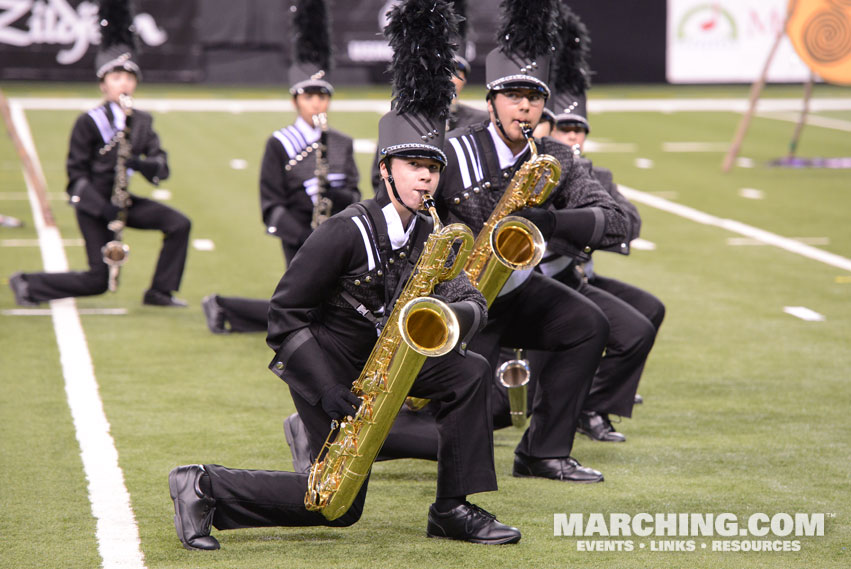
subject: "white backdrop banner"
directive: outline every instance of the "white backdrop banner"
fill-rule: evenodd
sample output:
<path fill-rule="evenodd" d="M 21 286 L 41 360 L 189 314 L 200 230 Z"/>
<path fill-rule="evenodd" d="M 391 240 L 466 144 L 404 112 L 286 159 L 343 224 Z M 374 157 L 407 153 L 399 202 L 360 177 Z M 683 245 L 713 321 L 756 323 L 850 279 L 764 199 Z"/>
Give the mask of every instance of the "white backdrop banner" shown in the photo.
<path fill-rule="evenodd" d="M 669 83 L 752 83 L 759 78 L 779 30 L 783 27 L 788 0 L 668 0 L 666 77 Z M 784 35 L 769 69 L 768 82 L 804 82 L 811 73 L 795 52 L 789 39 Z"/>

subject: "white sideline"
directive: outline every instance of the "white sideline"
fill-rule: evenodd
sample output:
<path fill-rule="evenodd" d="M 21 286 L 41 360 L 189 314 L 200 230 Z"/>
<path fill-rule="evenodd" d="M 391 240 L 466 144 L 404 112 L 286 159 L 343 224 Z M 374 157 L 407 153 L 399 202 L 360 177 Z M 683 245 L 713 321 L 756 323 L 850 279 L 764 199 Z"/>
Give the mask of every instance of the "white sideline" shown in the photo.
<path fill-rule="evenodd" d="M 618 189 L 629 199 L 679 216 L 701 224 L 718 227 L 785 250 L 847 271 L 851 271 L 851 259 L 846 258 L 764 230 L 759 229 L 731 219 L 720 218 L 680 204 L 619 184 Z"/>
<path fill-rule="evenodd" d="M 96 519 L 96 538 L 104 569 L 144 569 L 145 565 L 140 543 L 138 527 L 131 507 L 130 498 L 118 460 L 118 455 L 101 400 L 91 358 L 74 299 L 51 300 L 50 305 L 64 379 L 67 398 L 81 451 L 81 456 L 87 480 L 92 513 Z M 68 271 L 68 265 L 58 228 L 46 226 L 31 180 L 24 174 L 45 269 L 50 272 Z M 10 110 L 13 122 L 39 176 L 44 177 L 22 106 L 10 101 Z"/>

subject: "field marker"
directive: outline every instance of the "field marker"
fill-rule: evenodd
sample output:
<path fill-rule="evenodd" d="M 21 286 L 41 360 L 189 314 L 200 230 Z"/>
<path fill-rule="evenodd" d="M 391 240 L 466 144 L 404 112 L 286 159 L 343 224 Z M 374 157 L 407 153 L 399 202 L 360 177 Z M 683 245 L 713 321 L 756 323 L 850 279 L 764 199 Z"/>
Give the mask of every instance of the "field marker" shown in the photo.
<path fill-rule="evenodd" d="M 654 165 L 654 161 L 650 159 L 644 158 L 636 158 L 634 163 L 637 168 L 644 169 L 651 169 Z"/>
<path fill-rule="evenodd" d="M 153 190 L 151 196 L 154 200 L 166 201 L 170 200 L 172 196 L 170 190 L 162 188 L 158 188 Z"/>
<path fill-rule="evenodd" d="M 787 306 L 782 310 L 786 313 L 806 321 L 825 321 L 825 316 L 810 309 L 802 306 Z"/>
<path fill-rule="evenodd" d="M 230 160 L 230 167 L 235 170 L 243 170 L 247 168 L 247 161 L 243 159 L 237 159 L 239 158 Z"/>
<path fill-rule="evenodd" d="M 585 144 L 585 149 L 590 153 L 633 153 L 637 151 L 638 145 L 634 143 L 618 143 L 589 140 Z"/>
<path fill-rule="evenodd" d="M 630 248 L 638 250 L 647 250 L 645 251 L 655 250 L 657 247 L 655 243 L 641 238 L 635 238 L 630 243 Z"/>
<path fill-rule="evenodd" d="M 214 242 L 210 239 L 193 239 L 192 244 L 193 248 L 200 251 L 211 251 L 215 250 Z"/>
<path fill-rule="evenodd" d="M 114 443 L 100 397 L 89 350 L 74 298 L 49 301 L 65 384 L 65 388 L 87 480 L 92 513 L 96 520 L 96 538 L 104 569 L 145 569 L 145 564 L 140 545 L 140 536 Z M 69 270 L 58 227 L 46 225 L 39 201 L 29 177 L 25 176 L 34 221 L 38 234 L 45 271 L 62 272 Z M 43 173 L 22 107 L 11 101 L 10 108 L 13 123 L 39 175 L 43 178 Z"/>
<path fill-rule="evenodd" d="M 851 259 L 846 258 L 802 243 L 794 239 L 788 238 L 759 229 L 734 220 L 717 217 L 686 206 L 669 201 L 654 195 L 619 184 L 618 189 L 627 198 L 696 222 L 701 224 L 718 227 L 788 251 L 847 271 L 851 271 Z"/>
<path fill-rule="evenodd" d="M 664 152 L 679 153 L 706 152 L 726 152 L 728 145 L 726 142 L 662 142 L 662 149 Z"/>
<path fill-rule="evenodd" d="M 764 199 L 764 193 L 760 190 L 752 188 L 741 188 L 738 193 L 741 197 L 748 199 L 759 200 Z"/>
<path fill-rule="evenodd" d="M 738 157 L 736 161 L 736 166 L 744 168 L 752 168 L 756 165 L 752 159 L 744 157 Z"/>

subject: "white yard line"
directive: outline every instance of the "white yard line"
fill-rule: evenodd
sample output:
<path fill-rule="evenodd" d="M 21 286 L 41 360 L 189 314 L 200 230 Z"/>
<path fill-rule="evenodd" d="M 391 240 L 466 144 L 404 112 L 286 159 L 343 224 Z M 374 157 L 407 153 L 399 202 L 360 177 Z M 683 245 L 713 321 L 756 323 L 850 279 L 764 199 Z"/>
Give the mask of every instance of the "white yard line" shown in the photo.
<path fill-rule="evenodd" d="M 843 131 L 847 132 L 851 132 L 851 121 L 808 114 L 806 118 L 806 124 L 819 127 Z M 779 120 L 796 123 L 800 120 L 800 112 L 787 112 L 783 113 L 758 113 L 759 117 L 768 119 Z"/>
<path fill-rule="evenodd" d="M 96 520 L 96 538 L 104 569 L 143 569 L 145 565 L 140 543 L 138 527 L 131 507 L 130 498 L 118 460 L 118 455 L 102 403 L 89 350 L 74 299 L 51 300 L 50 305 L 64 379 L 67 398 L 81 451 L 81 456 L 87 480 L 92 512 Z M 68 271 L 68 265 L 58 228 L 46 226 L 34 189 L 29 179 L 25 175 L 34 220 L 38 233 L 45 270 L 52 272 Z M 13 121 L 39 175 L 44 177 L 22 106 L 10 100 L 10 109 Z"/>
<path fill-rule="evenodd" d="M 747 112 L 749 100 L 742 98 L 719 98 L 715 99 L 595 99 L 588 102 L 589 113 L 602 112 L 699 112 L 703 111 L 734 112 Z M 289 99 L 172 99 L 140 98 L 135 101 L 138 107 L 150 111 L 167 112 L 171 111 L 198 112 L 292 112 L 292 105 Z M 20 104 L 25 110 L 87 110 L 99 104 L 99 99 L 89 98 L 14 97 L 9 99 L 11 103 Z M 390 106 L 389 101 L 378 99 L 334 99 L 330 111 L 386 113 Z M 759 100 L 757 109 L 761 112 L 799 111 L 802 105 L 801 98 L 764 99 Z M 810 101 L 810 112 L 851 110 L 851 98 L 815 98 Z M 462 99 L 464 103 L 479 109 L 485 109 L 485 101 Z"/>
<path fill-rule="evenodd" d="M 618 189 L 629 199 L 679 216 L 701 224 L 718 227 L 782 249 L 847 271 L 851 271 L 851 259 L 821 250 L 792 239 L 781 236 L 734 220 L 717 217 L 683 205 L 619 184 Z"/>

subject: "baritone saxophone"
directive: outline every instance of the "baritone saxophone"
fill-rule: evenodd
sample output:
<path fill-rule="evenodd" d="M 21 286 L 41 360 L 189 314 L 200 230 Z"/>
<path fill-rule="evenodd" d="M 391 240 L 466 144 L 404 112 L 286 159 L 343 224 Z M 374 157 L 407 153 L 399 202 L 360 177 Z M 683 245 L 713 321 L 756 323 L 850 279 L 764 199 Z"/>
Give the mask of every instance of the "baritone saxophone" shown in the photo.
<path fill-rule="evenodd" d="M 545 247 L 544 239 L 537 227 L 528 219 L 510 215 L 521 208 L 539 206 L 544 203 L 561 177 L 561 167 L 557 159 L 548 154 L 538 154 L 529 123 L 520 123 L 531 150 L 531 156 L 514 175 L 508 187 L 479 233 L 465 267 L 466 272 L 471 281 L 482 293 L 490 306 L 513 271 L 531 269 L 541 260 Z"/>
<path fill-rule="evenodd" d="M 433 199 L 427 193 L 422 202 L 434 220 L 434 228 L 425 244 L 421 255 L 393 308 L 367 362 L 357 380 L 353 383 L 352 390 L 362 401 L 354 416 L 332 425 L 332 430 L 309 473 L 305 505 L 308 510 L 319 511 L 329 520 L 337 519 L 351 507 L 414 381 L 427 357 L 436 357 L 450 352 L 459 340 L 460 331 L 456 316 L 446 303 L 428 296 L 439 282 L 452 279 L 459 274 L 473 245 L 473 234 L 467 226 L 457 223 L 444 227 L 436 212 Z M 459 246 L 451 267 L 446 266 L 455 245 Z"/>

